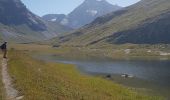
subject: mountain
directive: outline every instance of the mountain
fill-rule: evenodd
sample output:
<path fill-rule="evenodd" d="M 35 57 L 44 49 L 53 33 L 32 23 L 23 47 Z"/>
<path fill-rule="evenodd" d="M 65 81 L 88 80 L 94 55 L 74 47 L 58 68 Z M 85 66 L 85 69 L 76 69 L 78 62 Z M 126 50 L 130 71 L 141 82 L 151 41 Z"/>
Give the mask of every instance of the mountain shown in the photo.
<path fill-rule="evenodd" d="M 124 43 L 147 44 L 166 43 L 170 43 L 170 1 L 168 0 L 141 0 L 141 1 L 131 6 L 127 7 L 115 12 L 113 12 L 104 16 L 98 18 L 88 25 L 85 26 L 75 31 L 68 35 L 63 36 L 56 39 L 56 41 L 57 41 L 64 45 L 80 46 L 95 45 L 103 43 L 106 44 L 110 44 L 119 43 L 117 44 Z"/>
<path fill-rule="evenodd" d="M 51 28 L 55 26 L 50 26 L 54 24 L 45 21 L 28 10 L 24 4 L 19 0 L 0 0 L 0 35 L 1 39 L 8 41 L 10 40 L 19 41 L 27 41 L 38 40 L 47 39 L 51 38 L 55 36 L 63 30 L 65 30 L 65 27 L 61 25 L 58 24 L 54 27 L 59 26 L 62 28 L 60 30 L 56 30 L 53 28 Z"/>
<path fill-rule="evenodd" d="M 78 28 L 87 24 L 91 22 L 96 18 L 100 16 L 104 15 L 113 11 L 120 10 L 118 9 L 122 8 L 116 5 L 113 5 L 109 3 L 105 0 L 85 0 L 82 4 L 69 14 L 65 20 L 67 19 L 68 21 L 68 23 L 63 23 L 73 28 Z"/>
<path fill-rule="evenodd" d="M 31 29 L 39 31 L 43 31 L 46 30 L 46 27 L 42 20 L 37 16 L 33 14 L 29 11 L 27 9 L 19 0 L 1 0 L 0 3 L 0 22 L 5 25 L 16 25 L 27 24 Z"/>
<path fill-rule="evenodd" d="M 81 5 L 76 8 L 69 14 L 63 18 L 63 15 L 62 17 L 63 19 L 59 22 L 63 25 L 76 29 L 81 27 L 85 25 L 90 23 L 91 22 L 96 18 L 100 16 L 104 15 L 111 12 L 116 11 L 120 9 L 121 9 L 121 7 L 116 5 L 113 5 L 109 3 L 105 0 L 85 0 Z M 55 19 L 62 18 L 58 15 L 47 15 L 43 17 L 44 19 L 52 21 Z"/>
<path fill-rule="evenodd" d="M 45 20 L 49 21 L 56 22 L 60 23 L 66 16 L 65 14 L 47 14 L 49 15 L 44 15 L 42 18 Z"/>

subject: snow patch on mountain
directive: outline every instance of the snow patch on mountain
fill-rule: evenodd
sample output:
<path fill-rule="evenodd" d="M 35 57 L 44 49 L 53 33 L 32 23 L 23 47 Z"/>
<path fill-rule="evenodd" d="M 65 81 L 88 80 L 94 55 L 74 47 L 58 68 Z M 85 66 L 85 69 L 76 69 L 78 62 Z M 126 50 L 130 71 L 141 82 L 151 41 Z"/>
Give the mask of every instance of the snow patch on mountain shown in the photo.
<path fill-rule="evenodd" d="M 49 21 L 52 21 L 53 22 L 57 20 L 58 19 L 54 18 Z"/>
<path fill-rule="evenodd" d="M 97 15 L 98 11 L 96 10 L 86 10 L 86 12 L 93 16 Z"/>
<path fill-rule="evenodd" d="M 95 0 L 99 2 L 104 0 L 97 0 Z"/>

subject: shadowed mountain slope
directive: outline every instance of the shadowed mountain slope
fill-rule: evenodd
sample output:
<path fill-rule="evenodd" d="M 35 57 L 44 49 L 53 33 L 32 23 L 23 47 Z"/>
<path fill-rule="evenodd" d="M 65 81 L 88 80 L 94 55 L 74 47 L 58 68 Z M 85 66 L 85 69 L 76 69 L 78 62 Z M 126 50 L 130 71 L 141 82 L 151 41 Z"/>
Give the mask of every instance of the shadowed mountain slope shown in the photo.
<path fill-rule="evenodd" d="M 8 41 L 21 41 L 21 42 L 42 40 L 49 39 L 55 36 L 56 36 L 64 30 L 66 29 L 65 27 L 57 23 L 56 22 L 56 26 L 51 25 L 51 23 L 45 21 L 28 10 L 24 4 L 19 0 L 0 0 L 0 29 L 1 35 L 0 33 L 1 39 Z M 58 26 L 58 30 L 54 29 Z M 60 26 L 60 30 L 59 28 Z"/>

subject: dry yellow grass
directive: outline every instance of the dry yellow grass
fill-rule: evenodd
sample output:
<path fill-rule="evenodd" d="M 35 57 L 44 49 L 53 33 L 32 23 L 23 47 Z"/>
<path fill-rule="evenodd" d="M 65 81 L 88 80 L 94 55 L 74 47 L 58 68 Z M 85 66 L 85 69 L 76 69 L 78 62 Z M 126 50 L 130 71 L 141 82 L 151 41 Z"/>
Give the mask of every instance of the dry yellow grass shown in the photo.
<path fill-rule="evenodd" d="M 119 45 L 115 45 L 111 47 L 102 47 L 98 48 L 88 47 L 65 47 L 53 48 L 53 47 L 49 45 L 31 44 L 10 44 L 9 46 L 10 48 L 14 48 L 17 50 L 28 51 L 35 54 L 47 54 L 60 55 L 68 57 L 75 57 L 76 55 L 76 58 L 93 57 L 100 58 L 98 57 L 105 58 L 103 57 L 119 60 L 126 60 L 127 58 L 130 59 L 153 60 L 158 60 L 162 57 L 159 52 L 162 51 L 166 52 L 170 52 L 169 49 L 169 45 L 137 45 L 131 44 Z M 128 54 L 127 55 L 125 51 L 128 49 L 130 50 L 130 53 Z M 165 57 L 168 59 L 170 59 L 170 56 L 168 55 L 166 56 L 162 56 Z M 152 52 L 147 52 L 150 51 Z"/>

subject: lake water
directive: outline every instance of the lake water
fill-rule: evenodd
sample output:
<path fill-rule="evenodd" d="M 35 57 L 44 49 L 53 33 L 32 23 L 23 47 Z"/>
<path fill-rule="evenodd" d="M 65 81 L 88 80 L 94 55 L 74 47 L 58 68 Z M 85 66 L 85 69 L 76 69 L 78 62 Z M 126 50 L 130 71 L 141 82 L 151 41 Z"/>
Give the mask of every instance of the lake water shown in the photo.
<path fill-rule="evenodd" d="M 58 57 L 51 56 L 42 57 L 46 60 L 50 60 L 49 61 L 66 63 L 71 64 L 75 64 L 80 71 L 87 74 L 96 75 L 107 75 L 109 74 L 114 76 L 115 81 L 119 82 L 120 83 L 128 85 L 133 86 L 132 84 L 138 84 L 140 85 L 136 87 L 143 88 L 152 88 L 156 89 L 157 92 L 160 92 L 167 95 L 167 96 L 170 95 L 170 61 L 146 61 L 132 60 L 116 61 L 105 59 L 100 59 L 96 60 L 92 59 L 74 60 L 73 60 L 62 58 L 59 59 Z M 134 79 L 129 79 L 128 82 L 130 84 L 126 84 L 127 82 L 127 78 L 126 81 L 123 77 L 121 80 L 121 74 L 126 74 L 133 75 L 134 77 Z"/>

